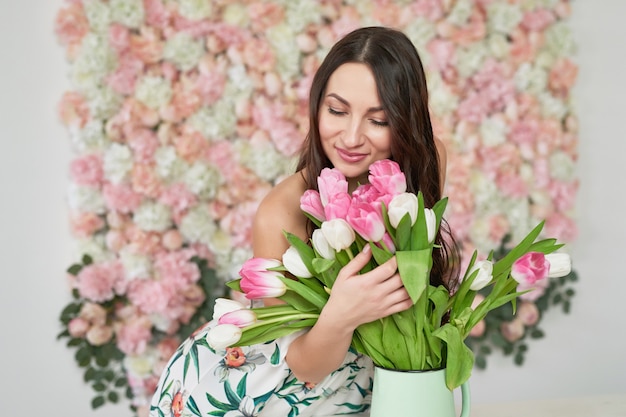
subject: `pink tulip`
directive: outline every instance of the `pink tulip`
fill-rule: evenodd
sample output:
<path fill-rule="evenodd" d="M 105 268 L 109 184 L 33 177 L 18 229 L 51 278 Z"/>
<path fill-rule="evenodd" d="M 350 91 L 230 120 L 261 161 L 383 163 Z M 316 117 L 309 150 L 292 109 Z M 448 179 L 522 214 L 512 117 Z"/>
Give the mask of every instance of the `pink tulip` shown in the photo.
<path fill-rule="evenodd" d="M 333 196 L 329 202 L 324 206 L 324 213 L 327 220 L 335 219 L 339 218 L 341 219 L 345 219 L 347 215 L 352 200 L 348 193 L 341 193 Z"/>
<path fill-rule="evenodd" d="M 246 298 L 251 299 L 279 297 L 286 292 L 286 285 L 280 280 L 285 277 L 280 272 L 268 270 L 268 268 L 273 268 L 281 265 L 280 261 L 272 259 L 256 258 L 252 258 L 244 263 L 239 273 L 241 277 L 240 285 L 241 289 L 245 294 Z"/>
<path fill-rule="evenodd" d="M 257 318 L 255 313 L 248 309 L 240 309 L 242 310 L 237 310 L 226 313 L 221 316 L 218 321 L 219 324 L 231 324 L 235 325 L 240 328 L 243 328 L 256 322 Z"/>
<path fill-rule="evenodd" d="M 354 200 L 364 201 L 372 203 L 378 202 L 383 195 L 371 184 L 361 184 L 353 191 L 352 196 Z"/>
<path fill-rule="evenodd" d="M 365 202 L 354 200 L 349 208 L 346 220 L 358 234 L 366 240 L 376 242 L 380 241 L 385 233 L 385 226 L 380 211 L 370 204 Z"/>
<path fill-rule="evenodd" d="M 539 281 L 544 279 L 549 276 L 550 264 L 543 253 L 539 252 L 528 252 L 517 260 L 514 263 L 511 270 L 511 275 L 519 284 L 534 285 Z"/>
<path fill-rule="evenodd" d="M 336 168 L 324 168 L 321 172 L 318 178 L 318 187 L 322 205 L 325 206 L 331 201 L 333 197 L 339 194 L 343 194 L 348 192 L 348 184 L 344 175 Z"/>
<path fill-rule="evenodd" d="M 300 200 L 300 206 L 301 210 L 308 214 L 312 216 L 316 219 L 320 221 L 324 221 L 326 220 L 323 206 L 321 200 L 319 192 L 309 189 L 305 191 Z"/>
<path fill-rule="evenodd" d="M 386 159 L 374 162 L 369 168 L 370 174 L 368 178 L 370 183 L 382 194 L 394 196 L 405 192 L 407 188 L 406 179 L 399 166 L 396 162 Z"/>

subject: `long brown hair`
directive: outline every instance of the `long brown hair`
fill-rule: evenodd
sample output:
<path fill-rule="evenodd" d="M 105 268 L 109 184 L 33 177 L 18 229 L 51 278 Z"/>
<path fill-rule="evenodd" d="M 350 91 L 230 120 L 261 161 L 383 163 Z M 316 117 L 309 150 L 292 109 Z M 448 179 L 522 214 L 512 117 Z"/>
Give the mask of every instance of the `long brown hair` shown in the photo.
<path fill-rule="evenodd" d="M 391 159 L 397 162 L 407 178 L 407 188 L 409 192 L 422 191 L 426 207 L 432 207 L 441 197 L 441 182 L 439 157 L 435 143 L 428 106 L 428 93 L 425 74 L 418 52 L 406 35 L 399 31 L 383 27 L 364 27 L 351 32 L 333 46 L 315 74 L 310 91 L 309 106 L 309 129 L 297 169 L 303 172 L 308 188 L 317 189 L 317 178 L 323 168 L 332 166 L 322 147 L 318 124 L 320 107 L 328 80 L 337 68 L 346 63 L 364 63 L 373 71 L 378 92 L 391 132 Z M 455 274 L 451 266 L 459 262 L 450 262 L 458 253 L 446 223 L 442 222 L 442 231 L 447 235 L 444 240 L 441 231 L 437 238 L 437 244 L 441 245 L 441 250 L 434 250 L 431 279 L 432 285 L 447 284 Z"/>

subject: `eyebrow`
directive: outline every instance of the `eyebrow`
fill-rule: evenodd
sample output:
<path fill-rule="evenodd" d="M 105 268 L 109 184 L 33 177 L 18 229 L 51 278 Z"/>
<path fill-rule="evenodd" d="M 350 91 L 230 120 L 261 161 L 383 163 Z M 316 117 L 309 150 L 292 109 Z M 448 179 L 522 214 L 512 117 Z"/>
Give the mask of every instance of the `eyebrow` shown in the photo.
<path fill-rule="evenodd" d="M 330 93 L 326 96 L 328 97 L 332 97 L 336 99 L 345 105 L 349 107 L 351 107 L 350 106 L 349 102 L 342 97 L 334 93 Z M 380 106 L 378 107 L 371 107 L 367 109 L 367 113 L 375 113 L 380 111 L 384 111 L 384 107 Z"/>

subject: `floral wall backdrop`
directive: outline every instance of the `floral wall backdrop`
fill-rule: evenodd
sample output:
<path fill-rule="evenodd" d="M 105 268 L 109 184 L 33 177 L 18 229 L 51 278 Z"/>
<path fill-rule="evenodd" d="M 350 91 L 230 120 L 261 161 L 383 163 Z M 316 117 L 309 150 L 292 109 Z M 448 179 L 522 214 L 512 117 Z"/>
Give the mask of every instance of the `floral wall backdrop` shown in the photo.
<path fill-rule="evenodd" d="M 435 134 L 446 143 L 449 157 L 445 194 L 450 198 L 446 217 L 466 252 L 477 248 L 485 257 L 493 247 L 505 253 L 508 240 L 520 240 L 538 221 L 545 220 L 545 233 L 570 243 L 576 236 L 574 204 L 576 194 L 577 122 L 570 95 L 577 73 L 574 44 L 567 21 L 570 13 L 569 0 L 288 0 L 231 2 L 226 0 L 68 0 L 55 17 L 56 36 L 66 52 L 72 89 L 60 98 L 59 115 L 67 129 L 75 157 L 71 164 L 68 197 L 71 229 L 76 241 L 76 263 L 67 268 L 73 299 L 61 313 L 62 331 L 59 336 L 71 347 L 87 383 L 94 388 L 93 408 L 128 397 L 137 415 L 147 415 L 147 404 L 165 363 L 178 345 L 202 322 L 210 319 L 214 297 L 223 295 L 225 281 L 236 277 L 241 264 L 251 255 L 250 230 L 257 203 L 274 184 L 293 171 L 296 156 L 307 129 L 307 94 L 314 72 L 333 43 L 348 31 L 364 25 L 385 25 L 403 30 L 417 46 L 427 69 Z M 495 349 L 511 355 L 515 363 L 522 364 L 528 340 L 544 336 L 538 322 L 551 305 L 568 313 L 575 272 L 519 301 L 516 317 L 509 308 L 494 312 L 476 330 L 470 342 L 477 353 L 477 367 L 485 368 L 487 356 Z"/>

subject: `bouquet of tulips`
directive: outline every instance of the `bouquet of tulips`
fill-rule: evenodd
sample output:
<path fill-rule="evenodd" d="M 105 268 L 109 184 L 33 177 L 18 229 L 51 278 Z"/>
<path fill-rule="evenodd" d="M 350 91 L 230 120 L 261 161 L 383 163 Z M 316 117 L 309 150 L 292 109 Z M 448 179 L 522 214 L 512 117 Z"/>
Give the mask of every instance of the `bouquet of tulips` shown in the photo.
<path fill-rule="evenodd" d="M 366 245 L 370 246 L 374 257 L 361 272 L 366 272 L 395 256 L 402 281 L 414 304 L 412 308 L 360 326 L 353 333 L 352 348 L 369 356 L 378 367 L 402 370 L 422 370 L 446 368 L 446 385 L 452 390 L 469 379 L 474 361 L 474 355 L 464 342 L 471 329 L 492 310 L 508 302 L 515 303 L 518 296 L 540 285 L 549 278 L 568 274 L 572 268 L 568 254 L 554 252 L 562 246 L 553 239 L 537 240 L 544 224 L 539 224 L 503 258 L 495 261 L 491 255 L 480 261 L 475 251 L 458 286 L 450 291 L 443 286 L 436 287 L 430 284 L 433 250 L 439 250 L 434 243 L 448 199 L 439 200 L 432 208 L 425 207 L 422 195 L 406 192 L 406 179 L 396 163 L 389 160 L 380 160 L 371 165 L 367 184 L 361 185 L 350 195 L 346 178 L 336 169 L 324 168 L 318 179 L 318 191 L 308 189 L 301 198 L 301 208 L 317 227 L 312 234 L 310 242 L 305 242 L 292 234 L 284 232 L 290 245 L 281 260 L 253 258 L 243 264 L 239 278 L 226 284 L 231 288 L 243 292 L 248 299 L 278 298 L 284 301 L 283 305 L 249 308 L 233 300 L 217 299 L 213 317 L 219 322 L 207 335 L 209 343 L 214 349 L 265 342 L 313 326 L 328 299 L 338 272 Z M 477 306 L 472 306 L 476 292 L 490 285 L 490 291 Z"/>

